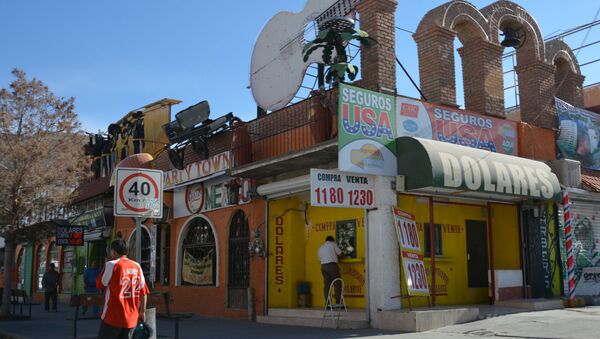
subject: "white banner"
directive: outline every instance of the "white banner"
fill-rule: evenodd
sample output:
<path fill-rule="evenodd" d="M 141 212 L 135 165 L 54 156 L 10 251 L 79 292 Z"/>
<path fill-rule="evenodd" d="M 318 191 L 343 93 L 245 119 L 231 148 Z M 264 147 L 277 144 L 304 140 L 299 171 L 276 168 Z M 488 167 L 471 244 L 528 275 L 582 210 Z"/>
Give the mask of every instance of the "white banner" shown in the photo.
<path fill-rule="evenodd" d="M 242 179 L 222 178 L 221 178 L 192 184 L 174 189 L 174 218 L 178 218 L 226 207 L 234 205 L 241 205 L 249 203 L 251 200 L 248 193 L 251 187 L 251 183 L 250 179 Z M 238 185 L 237 202 L 230 202 L 228 193 L 229 185 Z"/>
<path fill-rule="evenodd" d="M 375 208 L 374 181 L 373 176 L 358 174 L 349 174 L 334 170 L 311 169 L 311 206 L 336 207 L 361 208 Z"/>
<path fill-rule="evenodd" d="M 224 153 L 217 154 L 205 160 L 203 160 L 189 164 L 182 170 L 174 169 L 173 170 L 164 172 L 164 189 L 170 189 L 175 186 L 183 184 L 186 182 L 202 178 L 211 176 L 219 173 L 223 173 L 231 167 L 232 161 L 230 152 L 222 152 Z"/>

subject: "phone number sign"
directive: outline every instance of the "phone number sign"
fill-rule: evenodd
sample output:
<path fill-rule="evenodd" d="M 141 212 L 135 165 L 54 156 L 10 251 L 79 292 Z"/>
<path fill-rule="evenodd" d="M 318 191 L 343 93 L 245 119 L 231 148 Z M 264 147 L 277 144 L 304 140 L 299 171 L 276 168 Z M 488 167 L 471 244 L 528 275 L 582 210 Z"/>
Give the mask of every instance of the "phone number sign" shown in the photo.
<path fill-rule="evenodd" d="M 402 211 L 392 206 L 394 220 L 394 224 L 401 251 L 401 259 L 403 264 L 404 272 L 408 294 L 412 296 L 429 296 L 429 289 L 428 289 L 426 272 L 423 260 L 422 249 L 420 244 L 418 230 L 416 225 L 415 218 L 412 214 Z"/>
<path fill-rule="evenodd" d="M 373 176 L 367 175 L 349 174 L 334 170 L 311 169 L 310 175 L 311 179 L 311 206 L 334 207 L 361 208 L 363 209 L 375 207 L 375 203 L 373 181 Z"/>
<path fill-rule="evenodd" d="M 117 168 L 116 172 L 115 203 L 114 216 L 147 217 L 162 218 L 163 192 L 163 172 L 158 170 Z"/>

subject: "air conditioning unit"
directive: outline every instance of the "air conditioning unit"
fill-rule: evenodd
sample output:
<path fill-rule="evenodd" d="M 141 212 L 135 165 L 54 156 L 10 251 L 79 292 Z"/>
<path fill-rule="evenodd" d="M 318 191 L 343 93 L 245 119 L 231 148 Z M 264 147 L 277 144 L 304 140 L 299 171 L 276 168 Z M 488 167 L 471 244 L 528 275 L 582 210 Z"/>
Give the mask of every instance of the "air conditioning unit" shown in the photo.
<path fill-rule="evenodd" d="M 567 187 L 576 188 L 581 188 L 581 169 L 580 162 L 575 160 L 565 159 L 560 159 L 547 162 L 547 163 L 551 168 L 556 175 L 558 179 L 561 184 Z"/>

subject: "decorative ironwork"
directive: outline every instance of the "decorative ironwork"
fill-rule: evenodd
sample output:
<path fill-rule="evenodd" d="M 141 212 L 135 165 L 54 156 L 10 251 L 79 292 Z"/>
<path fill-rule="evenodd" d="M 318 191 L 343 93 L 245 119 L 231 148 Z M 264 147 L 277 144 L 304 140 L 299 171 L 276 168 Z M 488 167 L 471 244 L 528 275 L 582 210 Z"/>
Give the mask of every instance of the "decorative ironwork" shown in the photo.
<path fill-rule="evenodd" d="M 233 216 L 230 226 L 229 242 L 228 287 L 228 306 L 232 308 L 247 308 L 247 290 L 250 278 L 248 245 L 249 239 L 249 230 L 248 221 L 243 211 L 239 210 Z"/>

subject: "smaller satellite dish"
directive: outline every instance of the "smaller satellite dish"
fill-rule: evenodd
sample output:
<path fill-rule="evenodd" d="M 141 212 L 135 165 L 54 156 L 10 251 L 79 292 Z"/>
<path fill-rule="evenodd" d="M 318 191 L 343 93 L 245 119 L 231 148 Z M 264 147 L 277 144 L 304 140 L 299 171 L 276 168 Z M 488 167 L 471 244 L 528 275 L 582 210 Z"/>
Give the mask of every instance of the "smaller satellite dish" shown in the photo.
<path fill-rule="evenodd" d="M 203 122 L 209 118 L 210 112 L 210 107 L 207 100 L 200 102 L 185 109 L 177 113 L 176 114 L 176 119 L 183 130 L 190 129 Z"/>

